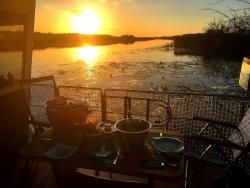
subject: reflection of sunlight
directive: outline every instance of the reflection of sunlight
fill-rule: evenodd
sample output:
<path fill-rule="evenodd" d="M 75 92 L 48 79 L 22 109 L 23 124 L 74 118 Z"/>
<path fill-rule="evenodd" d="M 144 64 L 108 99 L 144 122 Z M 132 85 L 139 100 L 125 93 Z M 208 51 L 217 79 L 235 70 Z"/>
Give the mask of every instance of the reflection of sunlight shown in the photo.
<path fill-rule="evenodd" d="M 87 46 L 79 48 L 78 49 L 79 59 L 84 61 L 86 64 L 91 65 L 92 65 L 94 61 L 97 56 L 98 52 L 98 48 L 94 46 Z"/>

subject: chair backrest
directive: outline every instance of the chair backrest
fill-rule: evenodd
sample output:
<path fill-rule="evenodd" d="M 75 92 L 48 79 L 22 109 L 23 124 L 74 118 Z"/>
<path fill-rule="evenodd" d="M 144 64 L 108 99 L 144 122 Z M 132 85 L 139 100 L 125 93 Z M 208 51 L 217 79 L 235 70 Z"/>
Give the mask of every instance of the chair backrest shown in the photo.
<path fill-rule="evenodd" d="M 6 94 L 0 96 L 0 150 L 1 155 L 7 153 L 12 152 L 16 153 L 19 148 L 28 141 L 28 132 L 29 130 L 28 125 L 28 121 L 29 115 L 23 91 L 21 89 L 19 85 L 19 89 L 16 90 L 10 93 Z"/>
<path fill-rule="evenodd" d="M 30 111 L 30 116 L 32 121 L 46 125 L 50 126 L 46 111 L 45 106 L 47 100 L 50 100 L 59 95 L 58 90 L 56 86 L 55 80 L 53 76 L 45 76 L 43 77 L 33 78 L 31 79 L 23 80 L 21 84 L 25 94 L 26 101 Z"/>
<path fill-rule="evenodd" d="M 235 130 L 229 138 L 229 140 L 237 144 L 242 145 L 246 147 L 249 145 L 250 141 L 250 108 L 249 108 L 246 113 L 239 125 L 238 128 L 238 130 Z M 233 150 L 234 158 L 236 159 L 241 153 L 241 151 L 237 150 Z"/>
<path fill-rule="evenodd" d="M 149 184 L 144 182 L 127 181 L 115 180 L 110 179 L 101 177 L 84 174 L 83 174 L 79 172 L 74 172 L 73 174 L 72 172 L 70 179 L 70 183 L 69 187 L 75 187 L 73 188 L 82 187 L 92 187 L 111 188 L 145 188 L 149 187 Z"/>

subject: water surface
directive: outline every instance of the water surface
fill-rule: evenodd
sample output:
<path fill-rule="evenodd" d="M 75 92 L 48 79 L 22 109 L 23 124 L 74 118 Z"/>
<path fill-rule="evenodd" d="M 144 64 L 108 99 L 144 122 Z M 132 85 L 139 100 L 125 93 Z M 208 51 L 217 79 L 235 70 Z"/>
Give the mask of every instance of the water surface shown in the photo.
<path fill-rule="evenodd" d="M 155 90 L 179 90 L 202 91 L 206 90 L 218 92 L 222 91 L 227 92 L 237 90 L 242 90 L 238 85 L 239 73 L 242 62 L 237 62 L 218 60 L 205 60 L 201 57 L 195 56 L 178 56 L 174 54 L 173 50 L 164 46 L 171 41 L 161 40 L 153 40 L 151 41 L 137 42 L 129 45 L 121 44 L 117 44 L 105 46 L 86 46 L 74 48 L 51 48 L 43 50 L 33 50 L 33 57 L 32 77 L 48 75 L 55 75 L 57 84 L 106 88 L 132 89 Z"/>

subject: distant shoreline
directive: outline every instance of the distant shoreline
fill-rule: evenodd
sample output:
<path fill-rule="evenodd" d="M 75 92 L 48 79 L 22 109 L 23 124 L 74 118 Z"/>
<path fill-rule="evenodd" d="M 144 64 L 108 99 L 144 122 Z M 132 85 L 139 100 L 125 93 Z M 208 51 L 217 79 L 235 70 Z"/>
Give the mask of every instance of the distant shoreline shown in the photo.
<path fill-rule="evenodd" d="M 196 34 L 187 34 L 179 36 L 175 36 L 174 39 L 175 47 L 174 51 L 175 55 L 193 55 L 202 56 L 208 59 L 221 59 L 241 61 L 243 57 L 250 56 L 250 34 L 236 33 L 198 33 Z"/>
<path fill-rule="evenodd" d="M 74 33 L 61 33 L 63 34 L 46 33 L 34 32 L 34 42 L 33 49 L 36 50 L 38 49 L 55 48 L 79 47 L 87 44 L 90 45 L 94 45 L 98 46 L 115 44 L 119 43 L 124 44 L 132 44 L 138 41 L 145 41 L 158 39 L 167 40 L 172 40 L 172 37 L 136 37 L 132 35 L 113 36 L 111 35 L 90 35 Z M 21 32 L 2 31 L 0 34 L 0 51 L 4 52 L 5 51 L 20 51 L 23 47 L 23 33 Z"/>
<path fill-rule="evenodd" d="M 160 39 L 163 40 L 173 40 L 174 46 L 174 51 L 175 55 L 192 55 L 201 56 L 210 59 L 221 59 L 242 60 L 243 57 L 250 55 L 250 34 L 230 33 L 231 34 L 215 33 L 210 34 L 206 33 L 186 34 L 177 36 L 147 37 L 137 37 L 133 35 L 124 35 L 120 36 L 106 35 L 90 35 L 75 33 L 64 33 L 60 34 L 50 33 L 45 33 L 35 32 L 34 37 L 33 50 L 40 50 L 50 48 L 63 48 L 80 47 L 86 45 L 90 45 L 99 46 L 115 44 L 132 44 L 138 41 L 144 41 Z M 0 31 L 0 52 L 19 51 L 23 49 L 24 40 L 23 33 L 19 31 L 14 32 L 10 31 Z"/>

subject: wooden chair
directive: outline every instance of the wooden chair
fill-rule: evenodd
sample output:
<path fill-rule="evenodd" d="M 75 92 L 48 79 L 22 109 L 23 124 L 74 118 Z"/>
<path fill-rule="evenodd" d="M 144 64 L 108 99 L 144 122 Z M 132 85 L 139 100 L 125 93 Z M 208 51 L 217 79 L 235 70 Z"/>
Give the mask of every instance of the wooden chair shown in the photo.
<path fill-rule="evenodd" d="M 99 186 L 112 188 L 115 187 L 128 187 L 132 186 L 132 188 L 134 187 L 143 188 L 150 187 L 150 186 L 152 182 L 145 178 L 142 178 L 133 176 L 123 175 L 125 174 L 112 173 L 104 171 L 99 171 L 91 169 L 81 168 L 76 168 L 76 167 L 69 164 L 55 164 L 51 167 L 53 167 L 54 176 L 57 184 L 59 188 L 84 187 L 97 187 Z"/>
<path fill-rule="evenodd" d="M 249 108 L 239 125 L 233 125 L 227 122 L 222 122 L 204 118 L 194 117 L 195 120 L 203 122 L 206 122 L 206 124 L 201 131 L 197 134 L 192 134 L 191 139 L 196 147 L 200 145 L 196 143 L 203 143 L 204 148 L 199 148 L 201 153 L 198 153 L 194 150 L 190 152 L 189 150 L 186 155 L 188 160 L 191 158 L 196 160 L 195 164 L 189 175 L 187 182 L 187 185 L 189 185 L 200 165 L 205 163 L 207 164 L 214 165 L 218 168 L 219 167 L 224 168 L 228 172 L 234 169 L 241 169 L 243 173 L 250 178 L 246 171 L 245 167 L 246 161 L 249 156 L 248 154 L 250 150 L 250 110 Z M 215 137 L 204 136 L 205 131 L 210 128 L 219 134 Z M 221 130 L 226 128 L 227 129 L 233 129 L 232 134 L 228 137 L 224 136 Z M 249 181 L 247 186 L 250 186 Z"/>
<path fill-rule="evenodd" d="M 24 92 L 23 92 L 18 84 L 17 84 L 14 90 L 0 96 L 0 164 L 1 168 L 0 177 L 0 187 L 10 187 L 16 183 L 12 179 L 14 173 L 21 169 L 22 171 L 22 175 L 25 175 L 28 163 L 27 160 L 21 160 L 18 151 L 20 147 L 27 143 L 28 139 L 29 127 L 28 125 L 29 113 L 26 105 Z M 21 182 L 23 177 L 19 177 L 21 178 L 16 179 L 21 187 Z M 18 167 L 21 166 L 22 168 Z"/>
<path fill-rule="evenodd" d="M 69 187 L 76 187 L 74 188 L 81 187 L 92 187 L 111 188 L 147 188 L 149 187 L 149 183 L 148 182 L 123 180 L 118 180 L 105 177 L 96 176 L 88 174 L 84 174 L 79 172 L 75 172 L 70 175 Z"/>
<path fill-rule="evenodd" d="M 45 106 L 46 101 L 52 99 L 57 96 L 59 95 L 59 93 L 53 76 L 43 76 L 45 77 L 40 77 L 36 78 L 28 79 L 21 81 L 21 85 L 23 90 L 25 94 L 26 103 L 29 110 L 30 118 L 29 123 L 34 126 L 35 130 L 35 133 L 38 134 L 41 132 L 44 127 L 51 127 L 51 125 L 48 119 L 46 111 Z"/>

